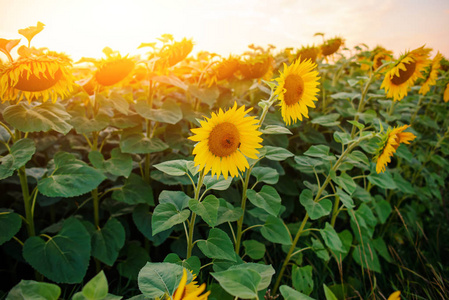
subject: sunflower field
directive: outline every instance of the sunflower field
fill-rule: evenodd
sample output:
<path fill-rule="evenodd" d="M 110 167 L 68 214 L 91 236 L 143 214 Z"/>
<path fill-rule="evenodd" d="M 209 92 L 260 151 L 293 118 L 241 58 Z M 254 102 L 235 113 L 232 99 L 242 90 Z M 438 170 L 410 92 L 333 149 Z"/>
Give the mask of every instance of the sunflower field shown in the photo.
<path fill-rule="evenodd" d="M 0 279 L 0 299 L 87 299 L 92 300 L 111 299 L 207 299 L 211 300 L 244 299 L 449 299 L 449 185 L 449 62 L 436 50 L 424 46 L 395 55 L 386 48 L 361 45 L 348 49 L 342 37 L 324 38 L 322 44 L 283 49 L 250 45 L 247 52 L 226 57 L 200 50 L 193 55 L 194 41 L 186 38 L 179 40 L 168 34 L 140 46 L 146 55 L 123 55 L 106 46 L 99 58 L 85 58 L 75 62 L 66 54 L 31 46 L 44 27 L 42 23 L 20 30 L 16 40 L 0 39 Z"/>

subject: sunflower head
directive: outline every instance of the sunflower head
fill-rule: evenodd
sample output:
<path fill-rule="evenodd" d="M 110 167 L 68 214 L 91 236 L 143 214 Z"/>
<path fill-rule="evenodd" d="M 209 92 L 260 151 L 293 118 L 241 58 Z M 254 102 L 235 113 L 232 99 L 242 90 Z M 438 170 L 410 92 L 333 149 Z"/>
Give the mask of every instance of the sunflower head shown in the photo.
<path fill-rule="evenodd" d="M 171 44 L 166 44 L 157 55 L 161 58 L 156 64 L 156 69 L 162 69 L 174 66 L 175 65 L 185 59 L 189 55 L 193 48 L 193 40 L 185 38 L 179 42 L 174 42 Z"/>
<path fill-rule="evenodd" d="M 273 57 L 268 54 L 261 54 L 256 56 L 240 62 L 239 69 L 245 79 L 259 79 L 265 76 L 271 71 L 272 67 Z"/>
<path fill-rule="evenodd" d="M 111 86 L 116 84 L 120 82 L 129 77 L 135 66 L 135 64 L 133 60 L 127 57 L 122 57 L 118 54 L 114 56 L 109 56 L 98 64 L 98 68 L 94 75 L 96 81 L 99 85 L 104 86 Z"/>
<path fill-rule="evenodd" d="M 389 128 L 387 131 L 381 138 L 381 142 L 379 143 L 379 147 L 375 156 L 374 159 L 376 162 L 376 172 L 379 173 L 386 171 L 386 165 L 391 162 L 391 158 L 394 154 L 401 143 L 408 144 L 416 138 L 415 134 L 408 132 L 402 132 L 411 126 L 409 125 L 402 125 L 404 126 L 393 128 L 395 129 Z"/>
<path fill-rule="evenodd" d="M 207 293 L 202 294 L 207 286 L 203 283 L 200 287 L 195 280 L 196 276 L 193 274 L 193 279 L 188 285 L 187 283 L 188 276 L 186 269 L 183 269 L 183 275 L 179 284 L 173 296 L 173 300 L 207 300 L 210 293 L 210 291 L 206 292 Z"/>
<path fill-rule="evenodd" d="M 67 96 L 73 91 L 74 81 L 71 71 L 72 66 L 70 58 L 64 54 L 41 49 L 29 48 L 22 46 L 18 51 L 20 57 L 16 60 L 4 65 L 0 74 L 0 96 L 3 101 L 15 101 L 19 102 L 24 98 L 30 103 L 34 100 L 40 99 L 44 102 L 50 99 L 55 103 L 58 97 L 62 98 Z"/>
<path fill-rule="evenodd" d="M 308 47 L 303 47 L 299 50 L 298 50 L 296 58 L 299 59 L 303 60 L 301 61 L 309 60 L 313 63 L 316 63 L 316 60 L 318 56 L 319 56 L 321 51 L 319 47 L 311 46 L 306 46 Z"/>
<path fill-rule="evenodd" d="M 210 170 L 212 176 L 217 175 L 217 179 L 222 173 L 226 180 L 229 174 L 233 177 L 238 176 L 238 171 L 244 172 L 249 166 L 246 157 L 257 159 L 258 148 L 261 148 L 262 137 L 260 137 L 261 133 L 258 129 L 259 125 L 259 120 L 254 117 L 245 115 L 252 109 L 245 110 L 244 106 L 237 109 L 237 105 L 235 102 L 233 107 L 224 112 L 221 108 L 217 114 L 213 112 L 211 118 L 207 118 L 200 122 L 201 127 L 190 130 L 195 134 L 188 139 L 197 142 L 193 150 L 195 166 L 199 165 L 206 175 Z"/>
<path fill-rule="evenodd" d="M 429 66 L 426 74 L 424 77 L 424 81 L 419 91 L 419 94 L 425 95 L 430 90 L 430 86 L 435 85 L 441 65 L 440 66 L 440 62 L 442 58 L 442 53 L 438 52 L 431 62 Z"/>
<path fill-rule="evenodd" d="M 339 50 L 342 45 L 344 45 L 344 40 L 340 37 L 336 37 L 325 41 L 320 47 L 322 56 L 326 57 L 331 55 L 335 53 Z"/>
<path fill-rule="evenodd" d="M 421 73 L 430 62 L 428 58 L 429 54 L 432 49 L 426 48 L 423 46 L 414 50 L 404 54 L 394 63 L 386 71 L 384 79 L 380 88 L 384 88 L 387 94 L 387 97 L 393 98 L 394 101 L 399 101 L 407 95 L 408 91 L 414 84 L 417 79 L 423 77 Z"/>
<path fill-rule="evenodd" d="M 284 63 L 284 70 L 280 72 L 280 76 L 275 80 L 279 83 L 275 90 L 274 95 L 278 95 L 278 99 L 280 100 L 281 112 L 284 122 L 288 125 L 302 119 L 303 116 L 308 118 L 308 107 L 315 107 L 314 101 L 317 101 L 316 95 L 319 90 L 317 87 L 319 83 L 318 71 L 314 70 L 317 65 L 309 60 L 302 61 L 299 57 L 295 62 L 287 67 Z"/>
<path fill-rule="evenodd" d="M 217 81 L 223 80 L 232 77 L 234 73 L 238 70 L 239 66 L 239 61 L 237 58 L 230 56 L 230 57 L 219 62 L 213 69 L 213 75 Z"/>

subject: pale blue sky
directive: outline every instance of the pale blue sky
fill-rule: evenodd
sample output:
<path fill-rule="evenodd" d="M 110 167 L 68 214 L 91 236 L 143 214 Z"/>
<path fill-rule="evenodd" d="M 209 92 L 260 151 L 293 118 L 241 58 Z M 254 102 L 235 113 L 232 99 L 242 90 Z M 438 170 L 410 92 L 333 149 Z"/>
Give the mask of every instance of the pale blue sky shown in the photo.
<path fill-rule="evenodd" d="M 46 46 L 56 51 L 64 51 L 75 59 L 85 56 L 98 58 L 102 56 L 102 50 L 106 45 L 123 53 L 140 53 L 135 49 L 143 42 L 155 42 L 157 37 L 164 33 L 172 33 L 177 41 L 185 37 L 192 38 L 196 44 L 194 49 L 215 52 L 222 55 L 243 53 L 251 43 L 265 47 L 269 44 L 276 45 L 278 50 L 287 47 L 299 48 L 303 45 L 321 43 L 321 37 L 313 37 L 314 33 L 323 32 L 327 38 L 338 35 L 346 39 L 346 47 L 351 48 L 360 43 L 365 43 L 372 48 L 379 44 L 394 51 L 396 55 L 424 44 L 441 52 L 449 59 L 449 0 L 368 0 L 364 1 L 342 0 L 320 0 L 308 1 L 286 0 L 129 0 L 125 1 L 103 0 L 39 0 L 0 0 L 0 38 L 22 38 L 16 30 L 35 25 L 39 20 L 47 26 L 33 41 L 33 45 L 39 47 Z"/>

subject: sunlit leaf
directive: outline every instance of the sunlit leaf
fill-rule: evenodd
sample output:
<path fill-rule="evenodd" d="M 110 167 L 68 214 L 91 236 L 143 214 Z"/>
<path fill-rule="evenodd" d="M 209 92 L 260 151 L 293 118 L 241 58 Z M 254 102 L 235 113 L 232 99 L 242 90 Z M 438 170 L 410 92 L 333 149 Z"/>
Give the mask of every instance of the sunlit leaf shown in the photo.
<path fill-rule="evenodd" d="M 17 30 L 19 31 L 17 32 L 22 35 L 26 38 L 27 38 L 28 42 L 31 43 L 31 41 L 35 35 L 42 31 L 44 28 L 45 24 L 42 23 L 38 21 L 36 26 L 31 26 L 24 29 Z"/>

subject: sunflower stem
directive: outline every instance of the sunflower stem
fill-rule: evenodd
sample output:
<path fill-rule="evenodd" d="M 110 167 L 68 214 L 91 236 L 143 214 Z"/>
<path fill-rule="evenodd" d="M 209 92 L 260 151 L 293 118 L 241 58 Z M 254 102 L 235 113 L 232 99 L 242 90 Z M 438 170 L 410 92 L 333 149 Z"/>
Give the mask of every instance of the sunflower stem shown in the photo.
<path fill-rule="evenodd" d="M 363 110 L 365 102 L 365 99 L 370 86 L 372 84 L 373 80 L 377 74 L 378 73 L 372 73 L 362 92 L 360 101 L 359 102 L 358 109 L 354 119 L 355 122 L 358 122 L 360 117 L 360 114 Z M 351 131 L 351 138 L 352 140 L 355 136 L 356 132 L 356 127 L 353 123 Z"/>
<path fill-rule="evenodd" d="M 332 167 L 324 182 L 321 186 L 316 195 L 313 202 L 319 202 L 321 195 L 331 180 L 330 173 L 337 171 L 346 156 L 357 146 L 364 140 L 374 137 L 374 135 L 368 135 L 358 139 L 348 146 L 346 150 L 342 154 L 337 161 Z M 286 268 L 296 247 L 298 241 L 304 230 L 305 225 L 310 216 L 306 213 L 293 241 L 280 270 L 273 289 L 272 295 L 275 295 L 279 287 L 282 278 Z"/>
<path fill-rule="evenodd" d="M 238 256 L 239 254 L 240 246 L 241 242 L 241 238 L 243 233 L 242 229 L 243 225 L 245 210 L 246 208 L 247 192 L 249 181 L 250 176 L 252 169 L 252 167 L 246 171 L 245 180 L 243 184 L 241 207 L 243 212 L 241 217 L 240 218 L 237 222 L 237 231 L 235 247 L 235 251 Z"/>
<path fill-rule="evenodd" d="M 5 129 L 8 133 L 13 142 L 15 141 L 15 139 L 14 135 L 7 125 L 0 121 L 0 126 L 4 127 Z"/>
<path fill-rule="evenodd" d="M 420 109 L 424 96 L 421 95 L 419 98 L 418 105 L 417 103 L 417 108 L 414 113 L 412 117 L 411 118 L 410 123 L 411 125 L 414 121 Z"/>
<path fill-rule="evenodd" d="M 187 238 L 187 255 L 186 257 L 187 259 L 191 257 L 194 244 L 193 239 L 194 228 L 196 216 L 196 213 L 192 212 L 191 219 L 189 223 L 189 230 Z M 194 199 L 198 201 L 200 192 L 202 186 L 205 174 L 204 169 L 203 170 L 202 169 L 198 178 L 198 182 L 196 187 L 194 190 Z"/>
<path fill-rule="evenodd" d="M 27 224 L 27 229 L 29 237 L 35 236 L 35 232 L 33 216 L 33 209 L 31 201 L 31 196 L 29 192 L 29 189 L 27 179 L 25 166 L 22 166 L 19 170 L 18 168 L 18 173 L 21 185 L 22 192 L 24 203 L 25 213 Z"/>

